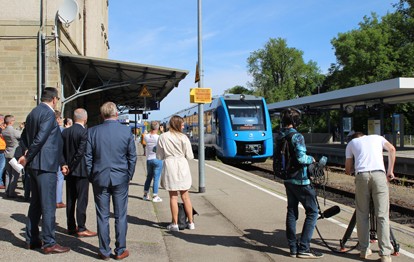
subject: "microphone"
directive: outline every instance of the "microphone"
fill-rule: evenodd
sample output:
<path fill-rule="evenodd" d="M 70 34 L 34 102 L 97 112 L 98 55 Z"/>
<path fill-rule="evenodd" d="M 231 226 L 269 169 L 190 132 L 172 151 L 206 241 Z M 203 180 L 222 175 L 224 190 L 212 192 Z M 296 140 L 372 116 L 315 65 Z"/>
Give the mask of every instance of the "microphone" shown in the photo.
<path fill-rule="evenodd" d="M 335 205 L 336 206 L 333 206 L 329 208 L 322 213 L 321 213 L 319 218 L 317 219 L 329 218 L 338 214 L 339 212 L 340 214 L 340 207 Z"/>

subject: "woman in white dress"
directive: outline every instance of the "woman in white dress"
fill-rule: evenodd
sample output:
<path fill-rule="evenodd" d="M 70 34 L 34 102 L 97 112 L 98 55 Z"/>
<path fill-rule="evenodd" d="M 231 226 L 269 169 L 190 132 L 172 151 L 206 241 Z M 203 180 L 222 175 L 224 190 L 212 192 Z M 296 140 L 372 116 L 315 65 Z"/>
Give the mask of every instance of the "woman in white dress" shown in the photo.
<path fill-rule="evenodd" d="M 161 178 L 161 186 L 165 188 L 169 192 L 170 200 L 170 206 L 172 217 L 172 223 L 166 228 L 171 231 L 179 231 L 178 222 L 178 192 L 180 192 L 182 200 L 184 204 L 186 214 L 188 218 L 187 228 L 191 229 L 195 228 L 193 221 L 192 205 L 188 191 L 192 185 L 192 179 L 189 166 L 188 161 L 194 158 L 190 142 L 187 136 L 182 133 L 184 126 L 184 121 L 182 117 L 176 115 L 171 118 L 169 124 L 169 131 L 160 135 L 156 150 L 157 159 L 164 160 L 163 168 Z"/>

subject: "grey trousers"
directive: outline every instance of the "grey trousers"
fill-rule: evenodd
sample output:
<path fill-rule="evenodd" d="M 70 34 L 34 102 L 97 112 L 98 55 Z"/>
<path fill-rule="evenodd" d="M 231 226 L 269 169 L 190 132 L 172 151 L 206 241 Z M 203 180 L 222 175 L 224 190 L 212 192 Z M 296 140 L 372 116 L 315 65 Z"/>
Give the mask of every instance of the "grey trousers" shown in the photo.
<path fill-rule="evenodd" d="M 389 211 L 389 193 L 388 182 L 386 178 L 386 174 L 382 171 L 369 171 L 365 172 L 360 172 L 356 174 L 355 178 L 356 192 L 355 196 L 356 208 L 357 233 L 359 241 L 359 247 L 361 252 L 365 252 L 370 246 L 369 232 L 370 228 L 369 215 L 370 217 L 370 201 L 372 197 L 374 208 L 374 213 L 377 219 L 377 233 L 380 256 L 391 255 L 393 251 L 393 247 L 390 240 Z"/>
<path fill-rule="evenodd" d="M 15 191 L 16 190 L 18 181 L 20 174 L 14 170 L 12 166 L 8 162 L 12 159 L 10 158 L 6 158 L 6 177 L 5 181 L 6 191 L 5 191 L 7 196 L 10 197 L 16 197 L 17 195 Z"/>

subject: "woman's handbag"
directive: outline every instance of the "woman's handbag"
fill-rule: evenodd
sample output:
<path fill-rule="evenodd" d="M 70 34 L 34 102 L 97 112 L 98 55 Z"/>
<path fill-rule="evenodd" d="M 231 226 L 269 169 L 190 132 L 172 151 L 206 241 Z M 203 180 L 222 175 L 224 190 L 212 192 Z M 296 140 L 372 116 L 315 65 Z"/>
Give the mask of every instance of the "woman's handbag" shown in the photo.
<path fill-rule="evenodd" d="M 187 228 L 187 225 L 188 221 L 187 216 L 185 212 L 184 204 L 182 203 L 178 203 L 178 226 L 180 230 Z M 193 211 L 193 221 L 194 219 L 194 215 L 199 215 L 197 211 L 193 208 L 192 213 Z"/>

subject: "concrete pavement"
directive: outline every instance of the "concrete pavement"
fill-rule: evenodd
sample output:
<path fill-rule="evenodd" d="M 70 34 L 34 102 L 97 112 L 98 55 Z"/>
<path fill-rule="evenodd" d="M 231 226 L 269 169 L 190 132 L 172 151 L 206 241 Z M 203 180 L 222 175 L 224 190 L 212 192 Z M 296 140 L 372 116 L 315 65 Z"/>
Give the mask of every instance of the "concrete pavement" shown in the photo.
<path fill-rule="evenodd" d="M 125 260 L 136 261 L 294 261 L 288 255 L 285 233 L 285 222 L 286 208 L 284 186 L 268 179 L 255 176 L 241 170 L 216 162 L 206 161 L 206 193 L 198 193 L 198 164 L 196 160 L 189 162 L 193 175 L 193 187 L 190 195 L 194 208 L 201 214 L 195 217 L 196 229 L 177 232 L 168 232 L 165 228 L 171 219 L 168 192 L 160 188 L 159 194 L 163 202 L 155 203 L 142 200 L 146 170 L 145 165 L 145 158 L 142 154 L 142 148 L 138 144 L 139 154 L 135 175 L 130 185 L 128 211 L 128 224 L 127 247 L 131 255 Z M 25 250 L 24 232 L 28 203 L 17 200 L 5 199 L 3 189 L 0 193 L 0 261 L 44 261 L 50 259 L 61 261 L 97 261 L 98 241 L 97 237 L 80 239 L 66 234 L 66 209 L 58 209 L 56 213 L 56 237 L 59 244 L 71 247 L 71 251 L 64 254 L 44 255 L 38 250 Z M 354 210 L 341 206 L 342 212 L 331 219 L 318 220 L 318 226 L 322 235 L 332 247 L 337 248 Z M 393 225 L 395 234 L 404 252 L 393 261 L 410 261 L 414 259 L 413 251 L 414 233 L 413 229 L 398 225 Z M 358 251 L 354 250 L 347 254 L 334 253 L 327 248 L 315 232 L 311 247 L 325 254 L 324 261 L 338 261 L 359 260 Z M 96 218 L 92 190 L 90 190 L 87 225 L 90 230 L 96 231 Z M 378 245 L 373 244 L 374 254 L 367 260 L 378 260 Z M 114 249 L 114 221 L 111 217 L 111 245 Z M 302 209 L 298 223 L 298 231 L 301 231 L 304 215 Z M 322 210 L 335 204 L 327 200 L 327 205 L 321 200 Z M 355 232 L 348 243 L 350 247 L 355 244 Z M 18 192 L 23 193 L 20 183 Z"/>

